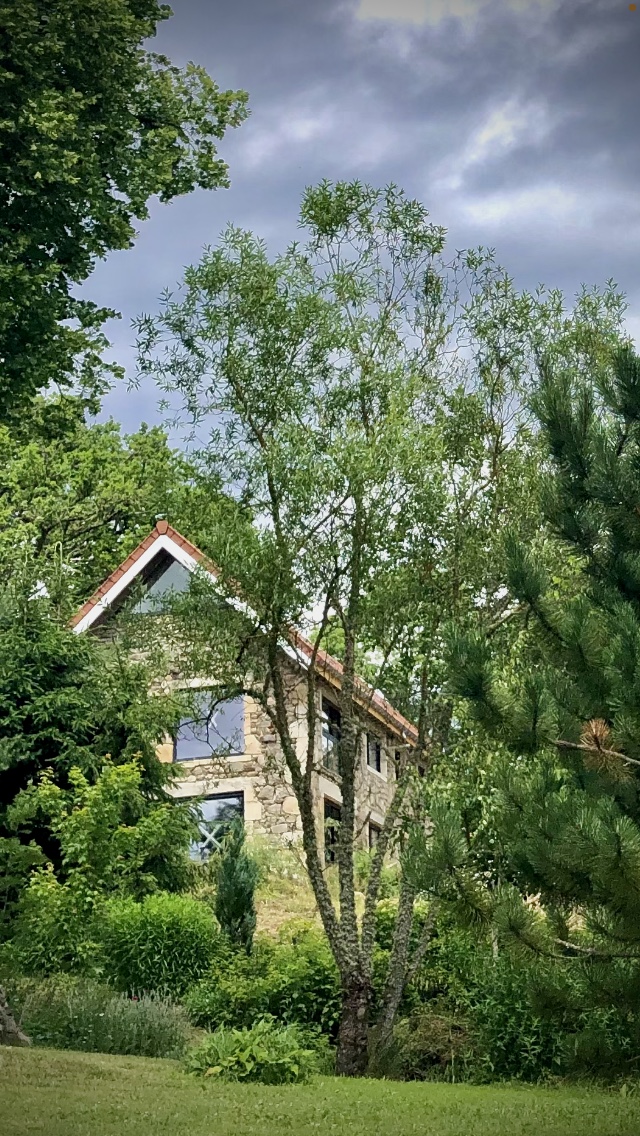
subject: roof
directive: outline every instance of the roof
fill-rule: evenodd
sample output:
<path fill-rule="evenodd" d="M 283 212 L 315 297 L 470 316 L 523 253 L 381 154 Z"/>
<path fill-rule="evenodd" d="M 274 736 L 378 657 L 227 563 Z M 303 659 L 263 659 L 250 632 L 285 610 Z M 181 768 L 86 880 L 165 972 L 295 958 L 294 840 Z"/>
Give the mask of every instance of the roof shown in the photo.
<path fill-rule="evenodd" d="M 70 625 L 79 633 L 91 627 L 142 570 L 163 549 L 192 571 L 199 565 L 213 575 L 218 575 L 215 565 L 194 545 L 164 520 L 159 520 L 153 529 L 128 556 L 105 580 L 75 614 Z M 376 691 L 362 679 L 357 679 L 355 695 L 357 702 L 407 742 L 416 744 L 417 728 L 395 709 L 380 692 Z M 343 667 L 339 660 L 323 650 L 317 650 L 315 666 L 320 676 L 336 690 L 341 690 Z M 314 650 L 314 645 L 298 631 L 294 629 L 288 637 L 297 662 L 305 669 L 305 659 L 310 660 Z"/>

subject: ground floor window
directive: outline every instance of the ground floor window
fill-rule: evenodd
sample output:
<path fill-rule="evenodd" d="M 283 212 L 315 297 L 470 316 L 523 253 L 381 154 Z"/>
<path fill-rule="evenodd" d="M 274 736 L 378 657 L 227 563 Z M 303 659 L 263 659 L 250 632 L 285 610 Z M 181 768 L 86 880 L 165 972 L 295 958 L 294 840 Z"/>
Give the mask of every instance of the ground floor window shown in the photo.
<path fill-rule="evenodd" d="M 325 798 L 324 805 L 325 858 L 327 863 L 333 863 L 336 859 L 338 835 L 339 826 L 341 818 L 341 810 L 339 806 Z"/>
<path fill-rule="evenodd" d="M 194 841 L 190 850 L 191 859 L 198 861 L 203 861 L 208 859 L 211 853 L 218 850 L 225 835 L 234 821 L 244 819 L 244 795 L 241 791 L 237 793 L 217 794 L 209 796 L 200 802 L 199 807 L 201 818 L 200 828 L 203 838 L 199 841 Z"/>
<path fill-rule="evenodd" d="M 374 823 L 369 823 L 369 847 L 371 851 L 377 846 L 380 836 L 381 830 L 380 826 Z"/>

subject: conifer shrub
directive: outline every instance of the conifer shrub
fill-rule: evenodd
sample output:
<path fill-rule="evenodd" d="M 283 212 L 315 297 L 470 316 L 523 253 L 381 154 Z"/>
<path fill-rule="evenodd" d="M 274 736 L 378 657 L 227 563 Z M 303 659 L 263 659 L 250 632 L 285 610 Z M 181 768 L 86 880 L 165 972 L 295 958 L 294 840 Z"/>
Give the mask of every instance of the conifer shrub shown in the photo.
<path fill-rule="evenodd" d="M 225 954 L 226 948 L 210 908 L 205 904 L 191 897 L 159 892 L 138 903 L 132 899 L 112 899 L 106 903 L 99 921 L 100 952 L 104 977 L 120 991 L 137 994 L 149 991 L 180 997 L 206 974 L 217 957 Z"/>
<path fill-rule="evenodd" d="M 260 870 L 257 862 L 246 849 L 244 825 L 240 821 L 232 824 L 225 838 L 216 871 L 216 882 L 215 913 L 221 928 L 231 942 L 250 953 L 256 926 L 255 892 L 260 878 Z"/>

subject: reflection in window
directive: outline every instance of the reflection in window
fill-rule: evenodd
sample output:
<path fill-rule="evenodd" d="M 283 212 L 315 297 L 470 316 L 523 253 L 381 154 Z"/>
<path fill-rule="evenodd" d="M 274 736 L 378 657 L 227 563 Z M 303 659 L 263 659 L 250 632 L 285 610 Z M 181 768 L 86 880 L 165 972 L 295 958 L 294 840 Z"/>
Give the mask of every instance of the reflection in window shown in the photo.
<path fill-rule="evenodd" d="M 341 816 L 341 810 L 339 806 L 325 798 L 324 805 L 325 858 L 327 863 L 334 863 L 336 859 L 339 827 Z"/>
<path fill-rule="evenodd" d="M 338 772 L 338 748 L 341 732 L 341 715 L 339 709 L 323 697 L 322 704 L 322 739 L 323 761 L 324 767 L 332 772 Z"/>
<path fill-rule="evenodd" d="M 215 695 L 209 690 L 198 693 L 193 716 L 182 719 L 177 730 L 174 745 L 174 761 L 205 760 L 219 755 L 244 753 L 244 701 L 242 696 L 223 702 L 216 702 Z"/>
<path fill-rule="evenodd" d="M 230 827 L 236 821 L 244 819 L 244 794 L 240 793 L 210 796 L 200 802 L 198 807 L 202 818 L 200 825 L 202 840 L 191 843 L 190 858 L 196 861 L 206 861 L 212 853 L 220 849 L 222 842 Z"/>

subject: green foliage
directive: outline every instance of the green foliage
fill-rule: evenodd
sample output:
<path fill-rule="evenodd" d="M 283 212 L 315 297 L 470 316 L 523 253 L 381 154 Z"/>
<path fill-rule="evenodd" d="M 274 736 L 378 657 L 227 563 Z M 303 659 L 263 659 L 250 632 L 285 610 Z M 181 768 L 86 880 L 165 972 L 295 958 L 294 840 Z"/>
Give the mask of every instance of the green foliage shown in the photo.
<path fill-rule="evenodd" d="M 91 892 L 59 882 L 50 865 L 33 873 L 20 898 L 15 919 L 11 926 L 11 937 L 5 947 L 5 956 L 12 966 L 26 974 L 35 975 L 50 975 L 62 971 L 96 973 L 98 948 L 94 933 L 94 921 L 96 898 Z"/>
<path fill-rule="evenodd" d="M 137 902 L 132 899 L 110 899 L 101 910 L 97 925 L 99 940 L 99 955 L 105 978 L 120 990 L 134 994 L 152 991 L 180 997 L 209 971 L 216 958 L 224 970 L 227 955 L 211 911 L 205 904 L 186 896 L 159 893 Z"/>
<path fill-rule="evenodd" d="M 160 792 L 168 771 L 156 760 L 156 745 L 174 723 L 179 710 L 171 699 L 149 696 L 149 675 L 143 666 L 130 663 L 115 647 L 107 648 L 86 636 L 78 636 L 59 622 L 46 597 L 34 596 L 38 578 L 16 579 L 10 588 L 0 592 L 0 836 L 15 835 L 7 826 L 6 812 L 20 792 L 47 770 L 59 787 L 68 787 L 70 770 L 76 766 L 89 778 L 96 777 L 108 754 L 117 763 L 141 759 L 144 771 L 141 793 Z M 33 837 L 42 845 L 47 835 L 34 824 L 29 827 L 25 819 L 19 833 L 24 843 Z M 55 846 L 45 845 L 47 856 L 56 855 Z"/>
<path fill-rule="evenodd" d="M 439 1006 L 436 1001 L 425 1006 L 418 1007 L 410 1017 L 400 1018 L 394 1030 L 392 1041 L 381 1054 L 377 1054 L 370 1070 L 374 1075 L 397 1080 L 462 1081 L 469 1079 L 469 1064 L 473 1062 L 472 1042 L 468 1024 L 461 1015 L 454 1012 L 447 1006 Z"/>
<path fill-rule="evenodd" d="M 68 384 L 75 368 L 86 385 L 94 386 L 102 368 L 99 357 L 104 341 L 98 330 L 108 313 L 74 297 L 73 287 L 88 278 L 96 260 L 111 250 L 129 248 L 135 235 L 134 221 L 148 216 L 148 201 L 153 195 L 165 202 L 198 186 L 212 188 L 228 184 L 226 167 L 216 154 L 216 141 L 246 116 L 246 97 L 242 92 L 221 91 L 203 69 L 190 64 L 181 71 L 164 58 L 145 51 L 142 46 L 171 11 L 152 0 L 60 0 L 53 6 L 43 0 L 10 0 L 0 5 L 1 44 L 0 95 L 3 111 L 0 133 L 1 199 L 0 348 L 3 370 L 0 382 L 0 419 L 19 409 L 26 398 L 52 382 Z"/>
<path fill-rule="evenodd" d="M 190 802 L 177 802 L 164 794 L 153 797 L 145 792 L 144 775 L 140 763 L 134 760 L 117 766 L 108 757 L 93 784 L 76 766 L 69 771 L 67 790 L 55 783 L 53 770 L 44 770 L 38 783 L 23 791 L 7 812 L 8 823 L 16 830 L 28 825 L 36 817 L 58 844 L 64 886 L 89 895 L 107 894 L 113 892 L 142 896 L 163 886 L 184 887 L 189 877 L 187 850 L 197 827 Z"/>
<path fill-rule="evenodd" d="M 256 925 L 255 892 L 260 876 L 259 866 L 245 847 L 244 824 L 233 823 L 224 840 L 216 872 L 216 882 L 215 913 L 221 928 L 231 942 L 250 952 Z"/>
<path fill-rule="evenodd" d="M 159 428 L 142 426 L 135 434 L 123 436 L 117 423 L 90 421 L 86 399 L 69 395 L 36 399 L 17 425 L 0 426 L 0 580 L 7 581 L 26 561 L 35 560 L 38 580 L 45 582 L 57 610 L 69 617 L 153 527 L 158 516 L 163 516 L 197 542 L 202 534 L 201 517 L 214 515 L 218 489 L 212 479 L 168 445 L 166 434 Z"/>
<path fill-rule="evenodd" d="M 48 979 L 14 979 L 8 985 L 8 996 L 26 1031 L 35 1045 L 84 1051 L 152 1057 L 180 1058 L 190 1040 L 191 1031 L 188 1022 L 181 1008 L 162 998 L 146 996 L 133 1000 L 122 994 L 116 994 L 109 986 L 84 978 L 73 978 L 68 975 L 55 975 Z"/>
<path fill-rule="evenodd" d="M 194 1023 L 212 1029 L 222 1025 L 249 1027 L 259 1016 L 270 1015 L 282 1022 L 318 1027 L 325 1033 L 334 1035 L 340 1015 L 340 985 L 338 973 L 325 937 L 315 929 L 293 924 L 281 932 L 279 941 L 263 936 L 257 938 L 251 956 L 239 951 L 229 957 L 221 957 L 202 981 L 187 993 L 185 1005 Z"/>
<path fill-rule="evenodd" d="M 23 844 L 16 838 L 0 838 L 0 943 L 8 931 L 15 915 L 18 902 L 32 870 L 44 863 L 45 858 L 40 848 L 33 844 Z"/>
<path fill-rule="evenodd" d="M 306 1083 L 313 1073 L 321 1071 L 323 1062 L 326 1068 L 328 1053 L 326 1046 L 321 1056 L 316 1037 L 294 1025 L 281 1026 L 269 1019 L 262 1018 L 249 1029 L 232 1029 L 220 1027 L 186 1057 L 186 1070 L 199 1076 L 216 1078 L 225 1081 L 255 1082 L 273 1085 Z"/>
<path fill-rule="evenodd" d="M 10 945 L 25 972 L 53 973 L 59 970 L 92 970 L 98 967 L 95 920 L 108 896 L 115 894 L 140 897 L 163 886 L 183 887 L 189 878 L 188 848 L 196 823 L 189 807 L 166 798 L 156 799 L 145 794 L 143 774 L 137 761 L 117 766 L 107 761 L 93 784 L 77 769 L 70 769 L 68 790 L 55 784 L 52 771 L 44 771 L 38 784 L 22 791 L 8 812 L 8 822 L 17 829 L 27 826 L 36 818 L 50 845 L 55 843 L 57 868 L 51 863 L 34 869 L 19 899 Z"/>
<path fill-rule="evenodd" d="M 302 240 L 272 259 L 263 240 L 232 227 L 187 270 L 178 289 L 167 291 L 158 316 L 138 320 L 140 373 L 155 379 L 180 409 L 177 416 L 202 431 L 205 458 L 227 489 L 261 521 L 243 541 L 220 540 L 212 556 L 221 571 L 211 598 L 180 612 L 180 664 L 185 672 L 217 675 L 226 689 L 268 690 L 276 701 L 287 687 L 286 658 L 277 646 L 316 609 L 328 617 L 317 646 L 335 645 L 345 666 L 340 707 L 342 727 L 336 755 L 341 775 L 342 811 L 336 854 L 341 896 L 339 911 L 314 854 L 313 807 L 283 704 L 275 718 L 282 752 L 298 796 L 308 795 L 301 812 L 310 875 L 332 949 L 344 979 L 345 1005 L 356 1018 L 342 1036 L 358 1037 L 358 1053 L 346 1056 L 342 1071 L 362 1071 L 373 965 L 372 902 L 359 925 L 354 898 L 359 725 L 350 678 L 364 658 L 367 676 L 408 716 L 425 724 L 430 753 L 403 751 L 410 768 L 447 751 L 454 728 L 454 703 L 445 691 L 444 625 L 452 616 L 468 623 L 479 612 L 485 627 L 506 626 L 514 613 L 504 592 L 505 556 L 501 538 L 508 523 L 528 542 L 542 525 L 538 486 L 543 453 L 525 406 L 540 353 L 587 368 L 619 334 L 625 304 L 614 287 L 580 295 L 572 311 L 558 292 L 519 293 L 489 252 L 482 249 L 446 257 L 444 229 L 430 220 L 426 208 L 397 187 L 326 181 L 305 191 L 300 208 Z M 452 825 L 444 848 L 444 818 L 430 867 L 449 870 L 451 888 L 465 902 L 469 918 L 483 917 L 482 890 L 472 871 L 462 871 Z M 254 614 L 227 612 L 219 598 L 239 591 Z M 317 728 L 311 698 L 306 717 L 310 737 Z M 404 806 L 409 819 L 417 793 L 411 791 Z"/>

